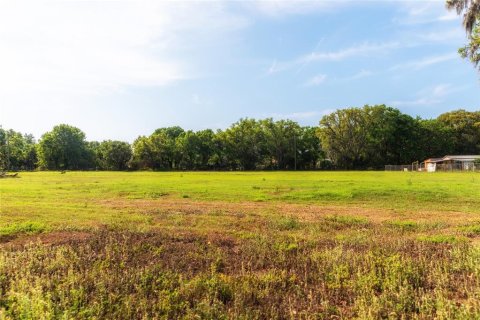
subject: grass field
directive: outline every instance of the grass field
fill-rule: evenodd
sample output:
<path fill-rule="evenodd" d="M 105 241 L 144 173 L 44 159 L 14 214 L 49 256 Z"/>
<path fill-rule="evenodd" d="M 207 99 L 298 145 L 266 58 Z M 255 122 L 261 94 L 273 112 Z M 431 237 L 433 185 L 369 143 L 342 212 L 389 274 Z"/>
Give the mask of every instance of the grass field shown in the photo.
<path fill-rule="evenodd" d="M 338 172 L 230 172 L 226 173 L 78 172 L 37 172 L 20 174 L 20 179 L 0 179 L 0 319 L 255 319 L 480 319 L 480 173 Z"/>

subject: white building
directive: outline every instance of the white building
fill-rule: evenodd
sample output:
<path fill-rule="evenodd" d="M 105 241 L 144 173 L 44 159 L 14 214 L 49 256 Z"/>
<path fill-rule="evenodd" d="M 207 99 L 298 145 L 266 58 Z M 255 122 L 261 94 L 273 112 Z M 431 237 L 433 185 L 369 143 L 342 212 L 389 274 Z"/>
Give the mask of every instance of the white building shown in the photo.
<path fill-rule="evenodd" d="M 480 161 L 480 155 L 448 155 L 442 158 L 434 158 L 428 159 L 424 161 L 426 172 L 444 171 L 472 171 L 480 168 L 476 161 Z"/>

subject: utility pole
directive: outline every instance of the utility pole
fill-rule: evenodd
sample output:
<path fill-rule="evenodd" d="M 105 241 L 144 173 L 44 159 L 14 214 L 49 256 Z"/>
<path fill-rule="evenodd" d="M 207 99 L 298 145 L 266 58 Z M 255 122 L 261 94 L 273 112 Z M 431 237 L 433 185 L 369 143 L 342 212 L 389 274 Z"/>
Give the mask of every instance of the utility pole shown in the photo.
<path fill-rule="evenodd" d="M 5 171 L 8 172 L 10 167 L 10 156 L 9 139 L 9 134 L 8 130 L 5 131 L 6 135 L 5 134 L 6 142 L 6 161 L 5 165 L 6 165 Z"/>
<path fill-rule="evenodd" d="M 294 169 L 296 172 L 297 168 L 297 154 L 296 139 L 296 135 L 294 132 Z"/>

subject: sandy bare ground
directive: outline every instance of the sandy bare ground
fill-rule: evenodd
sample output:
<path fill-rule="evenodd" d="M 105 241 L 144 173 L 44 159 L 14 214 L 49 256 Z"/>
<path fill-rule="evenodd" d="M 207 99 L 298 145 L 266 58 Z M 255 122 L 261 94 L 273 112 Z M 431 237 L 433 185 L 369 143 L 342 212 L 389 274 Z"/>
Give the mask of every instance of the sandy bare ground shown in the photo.
<path fill-rule="evenodd" d="M 199 201 L 187 199 L 167 199 L 144 200 L 146 199 L 113 199 L 103 200 L 99 203 L 103 206 L 119 210 L 124 210 L 146 214 L 165 213 L 198 214 L 204 214 L 219 213 L 229 215 L 243 215 L 263 213 L 268 213 L 286 216 L 294 216 L 303 221 L 308 222 L 313 222 L 329 216 L 335 215 L 363 217 L 374 223 L 380 223 L 390 220 L 404 220 L 420 222 L 445 222 L 449 224 L 464 224 L 480 221 L 480 215 L 468 213 L 451 211 L 402 211 L 391 209 L 373 208 L 361 205 L 349 206 L 318 205 L 312 204 L 300 204 L 268 202 L 240 202 L 236 203 L 217 201 Z"/>
<path fill-rule="evenodd" d="M 468 213 L 447 211 L 401 211 L 390 209 L 373 208 L 361 205 L 353 206 L 341 206 L 306 204 L 300 204 L 268 202 L 240 202 L 236 203 L 217 201 L 200 201 L 188 199 L 175 199 L 164 198 L 155 200 L 135 199 L 108 199 L 100 201 L 98 205 L 112 209 L 127 212 L 133 212 L 153 216 L 161 214 L 201 215 L 211 214 L 241 217 L 263 214 L 285 216 L 293 216 L 304 222 L 316 222 L 333 215 L 359 217 L 367 218 L 372 224 L 381 224 L 387 221 L 396 221 L 400 220 L 431 223 L 435 222 L 442 223 L 453 228 L 457 226 L 480 222 L 480 216 Z M 20 247 L 32 243 L 40 243 L 46 245 L 58 245 L 86 241 L 93 236 L 95 232 L 63 231 L 53 231 L 32 235 L 17 235 L 0 239 L 0 247 Z M 212 234 L 213 239 L 217 237 L 213 232 Z"/>

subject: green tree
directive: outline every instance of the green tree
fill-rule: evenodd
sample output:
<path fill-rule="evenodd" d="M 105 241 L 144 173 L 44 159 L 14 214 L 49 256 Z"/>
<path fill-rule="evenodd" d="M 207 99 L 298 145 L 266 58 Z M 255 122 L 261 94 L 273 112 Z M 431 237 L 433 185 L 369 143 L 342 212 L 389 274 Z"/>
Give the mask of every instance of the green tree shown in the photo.
<path fill-rule="evenodd" d="M 53 130 L 44 134 L 39 141 L 37 150 L 38 154 L 39 166 L 42 168 L 54 170 L 70 170 L 87 169 L 93 167 L 92 159 L 92 155 L 90 151 L 87 147 L 87 143 L 85 140 L 85 134 L 78 128 L 64 124 L 54 126 Z"/>
<path fill-rule="evenodd" d="M 420 160 L 424 160 L 428 158 L 442 157 L 448 154 L 454 153 L 454 133 L 453 129 L 437 119 L 430 119 L 426 120 L 418 119 L 420 130 L 419 139 L 418 137 L 417 158 Z"/>
<path fill-rule="evenodd" d="M 457 154 L 480 154 L 480 111 L 471 112 L 462 109 L 442 114 L 437 118 L 440 123 L 442 123 L 445 127 L 450 129 L 453 135 L 453 152 Z"/>
<path fill-rule="evenodd" d="M 349 108 L 338 110 L 328 115 L 326 115 L 321 119 L 318 134 L 322 146 L 326 152 L 328 158 L 340 168 L 351 169 L 364 167 L 366 160 L 366 149 L 368 142 L 368 137 L 367 126 L 368 120 L 364 111 L 359 108 Z"/>
<path fill-rule="evenodd" d="M 182 156 L 178 147 L 176 141 L 185 131 L 179 127 L 170 127 L 168 128 L 158 128 L 153 134 L 148 137 L 142 136 L 136 139 L 133 144 L 133 165 L 139 168 L 144 169 L 164 170 L 177 169 Z"/>
<path fill-rule="evenodd" d="M 420 133 L 418 121 L 410 116 L 403 114 L 398 110 L 384 105 L 368 106 L 361 108 L 352 108 L 339 110 L 329 115 L 324 116 L 320 123 L 320 127 L 318 133 L 321 140 L 321 144 L 328 156 L 338 167 L 347 169 L 382 168 L 386 164 L 403 164 L 418 160 L 418 140 Z"/>
<path fill-rule="evenodd" d="M 320 140 L 316 133 L 317 129 L 316 127 L 301 127 L 299 133 L 296 140 L 297 154 L 297 168 L 310 170 L 315 169 L 318 167 L 320 161 L 325 158 L 324 153 L 321 146 Z"/>
<path fill-rule="evenodd" d="M 35 146 L 35 141 L 32 135 L 22 134 L 13 130 L 5 130 L 0 127 L 0 170 L 33 170 L 37 161 L 37 158 Z"/>
<path fill-rule="evenodd" d="M 154 169 L 157 162 L 156 156 L 154 152 L 153 147 L 149 138 L 145 136 L 140 136 L 132 143 L 133 155 L 133 160 L 132 164 L 135 168 L 140 169 Z"/>
<path fill-rule="evenodd" d="M 408 115 L 402 113 L 397 109 L 381 105 L 374 106 L 365 106 L 363 110 L 367 119 L 366 128 L 368 139 L 366 154 L 366 166 L 373 168 L 383 168 L 385 164 L 401 164 L 410 163 L 417 160 L 417 140 L 419 132 L 418 129 L 419 125 L 415 119 Z"/>
<path fill-rule="evenodd" d="M 261 129 L 263 133 L 264 143 L 263 150 L 265 161 L 266 161 L 265 166 L 276 169 L 292 169 L 295 167 L 296 155 L 300 143 L 296 144 L 298 139 L 299 141 L 301 128 L 296 122 L 289 120 L 284 120 L 274 121 L 270 118 L 260 121 Z"/>
<path fill-rule="evenodd" d="M 217 130 L 212 137 L 211 150 L 211 154 L 208 160 L 208 167 L 214 169 L 224 170 L 229 169 L 235 169 L 236 165 L 233 160 L 233 156 L 229 156 L 227 153 L 227 147 L 228 143 L 227 142 L 228 138 L 225 132 L 221 130 Z"/>
<path fill-rule="evenodd" d="M 210 160 L 214 153 L 214 140 L 215 134 L 212 130 L 208 129 L 196 132 L 186 131 L 179 135 L 176 140 L 176 152 L 179 156 L 178 168 L 185 170 L 202 170 L 211 169 Z"/>
<path fill-rule="evenodd" d="M 97 156 L 98 162 L 100 169 L 105 170 L 118 170 L 116 171 L 126 170 L 128 167 L 128 163 L 132 157 L 132 151 L 131 146 L 127 142 L 107 140 L 100 143 L 97 150 Z"/>
<path fill-rule="evenodd" d="M 259 122 L 254 119 L 250 119 L 241 119 L 223 132 L 223 138 L 225 139 L 226 155 L 231 166 L 237 169 L 246 170 L 254 170 L 262 162 L 264 143 L 264 135 Z"/>
<path fill-rule="evenodd" d="M 464 47 L 458 50 L 463 58 L 467 58 L 476 66 L 478 66 L 480 62 L 480 2 L 476 0 L 447 0 L 446 3 L 449 10 L 456 10 L 459 15 L 463 13 L 463 24 L 466 31 L 469 43 Z"/>

